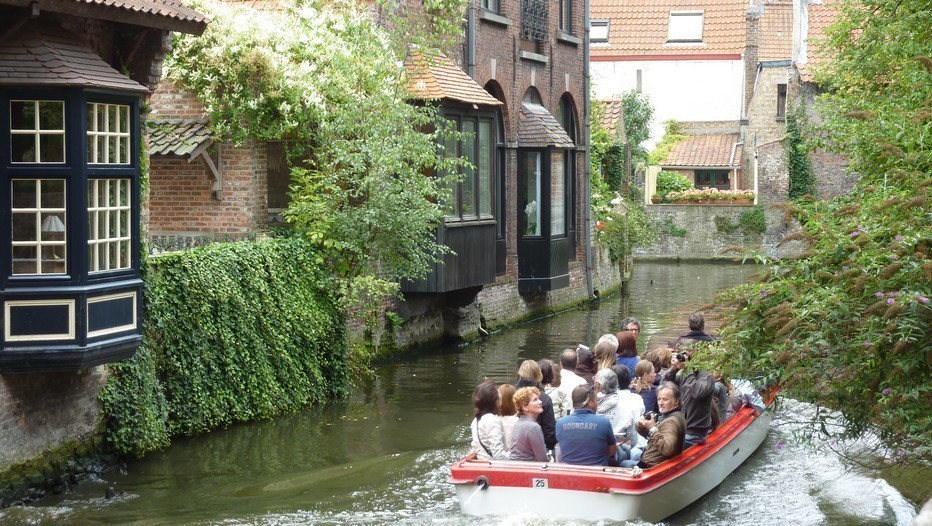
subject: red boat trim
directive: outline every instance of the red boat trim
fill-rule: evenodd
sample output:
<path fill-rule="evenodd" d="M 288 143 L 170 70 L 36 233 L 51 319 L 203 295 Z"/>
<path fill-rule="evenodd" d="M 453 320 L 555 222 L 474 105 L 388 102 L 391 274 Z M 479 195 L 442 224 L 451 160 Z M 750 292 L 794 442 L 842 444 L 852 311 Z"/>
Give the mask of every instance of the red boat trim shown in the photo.
<path fill-rule="evenodd" d="M 450 484 L 474 484 L 482 476 L 492 486 L 561 489 L 605 493 L 620 493 L 635 495 L 649 493 L 681 476 L 717 453 L 756 419 L 759 413 L 753 407 L 744 407 L 710 435 L 705 444 L 691 447 L 679 455 L 657 466 L 643 471 L 631 469 L 596 466 L 583 466 L 558 463 L 546 463 L 515 461 L 478 461 L 471 455 L 451 466 Z"/>

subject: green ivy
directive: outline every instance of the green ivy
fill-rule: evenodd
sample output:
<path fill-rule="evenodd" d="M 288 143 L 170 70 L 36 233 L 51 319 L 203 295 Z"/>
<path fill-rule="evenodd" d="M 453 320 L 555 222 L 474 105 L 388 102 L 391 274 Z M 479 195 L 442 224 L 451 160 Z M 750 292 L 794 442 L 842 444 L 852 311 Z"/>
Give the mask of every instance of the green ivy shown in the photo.
<path fill-rule="evenodd" d="M 787 114 L 786 119 L 786 128 L 787 154 L 789 165 L 789 199 L 798 199 L 808 195 L 811 196 L 815 194 L 815 183 L 809 155 L 809 146 L 803 135 L 803 131 L 807 128 L 807 118 L 804 104 L 800 104 L 794 111 Z"/>
<path fill-rule="evenodd" d="M 138 455 L 166 446 L 174 435 L 192 435 L 240 422 L 266 418 L 347 394 L 349 381 L 345 342 L 345 315 L 331 285 L 322 275 L 308 242 L 296 236 L 269 240 L 211 245 L 152 257 L 146 294 L 144 344 L 132 360 L 109 366 L 111 377 L 101 395 L 109 438 L 116 452 Z"/>
<path fill-rule="evenodd" d="M 762 233 L 766 232 L 766 220 L 763 208 L 762 206 L 756 206 L 749 210 L 742 211 L 737 222 L 732 222 L 728 217 L 722 216 L 716 216 L 713 220 L 716 226 L 717 231 L 728 234 L 733 233 L 740 229 L 745 236 L 764 234 Z"/>
<path fill-rule="evenodd" d="M 666 217 L 664 222 L 661 228 L 661 232 L 674 237 L 683 238 L 687 235 L 687 231 L 685 228 L 680 227 L 675 224 L 672 218 Z"/>
<path fill-rule="evenodd" d="M 678 143 L 687 138 L 687 136 L 679 132 L 679 123 L 674 120 L 669 120 L 664 122 L 665 133 L 655 148 L 648 156 L 648 163 L 651 165 L 660 165 L 665 161 L 671 149 Z"/>

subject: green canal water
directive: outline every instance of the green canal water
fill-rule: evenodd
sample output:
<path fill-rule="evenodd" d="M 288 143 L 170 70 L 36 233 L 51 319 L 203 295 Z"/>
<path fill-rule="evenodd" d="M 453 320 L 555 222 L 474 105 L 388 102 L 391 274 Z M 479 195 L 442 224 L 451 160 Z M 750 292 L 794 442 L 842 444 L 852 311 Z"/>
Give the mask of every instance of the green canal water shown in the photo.
<path fill-rule="evenodd" d="M 267 421 L 236 426 L 204 436 L 176 440 L 169 449 L 132 462 L 76 487 L 68 494 L 49 497 L 34 506 L 0 510 L 0 524 L 271 525 L 337 525 L 380 524 L 409 525 L 552 524 L 545 517 L 521 516 L 474 518 L 461 514 L 451 485 L 447 483 L 448 466 L 468 451 L 472 389 L 484 378 L 513 382 L 518 363 L 524 359 L 557 358 L 563 348 L 596 341 L 601 334 L 617 330 L 621 319 L 630 315 L 642 320 L 641 347 L 649 337 L 676 326 L 685 330 L 685 314 L 710 300 L 717 291 L 747 279 L 757 269 L 747 266 L 641 263 L 637 267 L 627 292 L 588 306 L 520 325 L 465 346 L 439 346 L 379 367 L 375 376 L 346 401 Z M 829 452 L 809 449 L 793 440 L 794 420 L 811 407 L 789 400 L 775 417 L 770 434 L 759 450 L 717 489 L 664 523 L 670 525 L 909 525 L 918 510 L 886 482 L 874 475 L 858 473 Z M 104 498 L 108 487 L 115 489 L 116 497 Z"/>

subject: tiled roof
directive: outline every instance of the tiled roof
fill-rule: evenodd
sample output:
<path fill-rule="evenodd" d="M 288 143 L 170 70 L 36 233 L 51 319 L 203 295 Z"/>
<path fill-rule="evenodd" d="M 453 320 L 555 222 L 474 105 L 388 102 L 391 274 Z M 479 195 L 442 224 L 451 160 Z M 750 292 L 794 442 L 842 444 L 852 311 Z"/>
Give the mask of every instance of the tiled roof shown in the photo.
<path fill-rule="evenodd" d="M 663 167 L 729 167 L 738 165 L 741 158 L 741 146 L 732 154 L 736 144 L 740 140 L 738 134 L 704 134 L 702 135 L 687 135 L 687 138 L 675 144 L 664 161 L 659 164 Z"/>
<path fill-rule="evenodd" d="M 104 20 L 186 33 L 201 34 L 209 21 L 204 15 L 187 7 L 178 0 L 50 0 L 40 2 L 40 11 L 60 13 L 81 17 Z M 0 0 L 0 4 L 12 5 L 27 8 L 34 0 Z"/>
<path fill-rule="evenodd" d="M 0 86 L 48 86 L 93 87 L 146 93 L 147 88 L 123 75 L 101 59 L 97 53 L 88 48 L 76 37 L 59 28 L 35 23 L 28 23 L 0 43 Z"/>
<path fill-rule="evenodd" d="M 553 146 L 560 148 L 571 148 L 575 145 L 563 128 L 549 112 L 542 105 L 524 102 L 521 108 L 519 121 L 518 142 L 519 147 L 539 148 Z"/>
<path fill-rule="evenodd" d="M 760 20 L 759 61 L 767 61 L 790 60 L 792 56 L 793 34 L 793 3 L 785 1 L 764 2 Z"/>
<path fill-rule="evenodd" d="M 703 55 L 718 54 L 736 55 L 744 53 L 746 42 L 746 22 L 747 0 L 591 0 L 591 20 L 610 19 L 608 44 L 592 44 L 591 53 L 592 57 L 609 56 Z M 667 44 L 670 11 L 703 11 L 702 43 L 687 43 Z"/>
<path fill-rule="evenodd" d="M 626 142 L 626 134 L 624 125 L 623 102 L 621 99 L 606 99 L 598 101 L 603 105 L 605 111 L 601 120 L 602 126 L 614 137 L 620 138 L 622 142 Z"/>
<path fill-rule="evenodd" d="M 498 106 L 503 104 L 487 92 L 462 70 L 441 53 L 428 58 L 419 53 L 415 53 L 407 60 L 405 65 L 408 75 L 407 91 L 415 98 L 423 100 L 432 100 L 447 99 L 472 104 Z"/>
<path fill-rule="evenodd" d="M 823 4 L 808 4 L 808 27 L 806 41 L 806 62 L 802 64 L 797 64 L 801 80 L 805 82 L 810 82 L 813 80 L 812 69 L 813 65 L 818 64 L 822 59 L 819 46 L 813 41 L 823 38 L 825 28 L 834 22 L 838 14 L 838 10 L 834 0 L 823 0 Z"/>
<path fill-rule="evenodd" d="M 151 120 L 147 122 L 149 133 L 149 155 L 167 155 L 188 156 L 196 149 L 205 143 L 212 141 L 211 134 L 207 121 L 201 120 Z"/>

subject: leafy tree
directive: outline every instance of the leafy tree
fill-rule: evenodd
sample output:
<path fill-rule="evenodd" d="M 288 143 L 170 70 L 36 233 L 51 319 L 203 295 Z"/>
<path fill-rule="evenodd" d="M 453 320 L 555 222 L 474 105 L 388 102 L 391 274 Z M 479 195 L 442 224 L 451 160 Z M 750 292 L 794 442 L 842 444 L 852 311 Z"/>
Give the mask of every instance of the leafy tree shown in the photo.
<path fill-rule="evenodd" d="M 631 150 L 632 163 L 645 162 L 647 158 L 647 152 L 643 145 L 650 137 L 650 124 L 653 117 L 653 108 L 647 95 L 631 89 L 622 96 L 622 102 L 626 136 Z"/>
<path fill-rule="evenodd" d="M 932 350 L 930 334 L 932 283 L 932 218 L 929 195 L 932 180 L 932 61 L 929 57 L 932 29 L 926 0 L 866 0 L 861 3 L 843 2 L 840 17 L 826 32 L 824 65 L 817 69 L 816 80 L 827 92 L 816 102 L 824 121 L 817 134 L 819 145 L 844 155 L 860 179 L 852 195 L 823 202 L 801 200 L 790 205 L 787 213 L 798 218 L 803 228 L 795 237 L 809 241 L 811 250 L 799 260 L 772 262 L 761 282 L 741 286 L 724 295 L 723 300 L 731 305 L 730 321 L 724 332 L 729 351 L 717 357 L 718 365 L 737 377 L 758 373 L 768 376 L 794 396 L 840 411 L 840 417 L 818 410 L 813 421 L 812 432 L 824 438 L 856 438 L 870 430 L 882 440 L 872 443 L 887 461 L 932 459 L 932 381 Z"/>
<path fill-rule="evenodd" d="M 405 91 L 404 46 L 399 45 L 364 7 L 353 2 L 305 1 L 279 12 L 257 11 L 223 3 L 205 2 L 202 7 L 213 19 L 202 37 L 180 35 L 166 64 L 170 75 L 196 94 L 207 108 L 214 134 L 240 144 L 249 140 L 289 140 L 293 168 L 290 204 L 285 216 L 305 233 L 318 252 L 318 262 L 328 265 L 339 280 L 343 299 L 348 307 L 375 313 L 385 295 L 398 292 L 400 280 L 424 277 L 447 247 L 436 243 L 436 229 L 444 214 L 440 204 L 449 196 L 444 177 L 424 177 L 428 174 L 454 173 L 459 161 L 440 157 L 437 146 L 449 130 L 432 106 L 411 104 Z M 438 10 L 461 8 L 462 0 L 428 2 L 431 13 L 426 20 L 439 20 Z"/>

